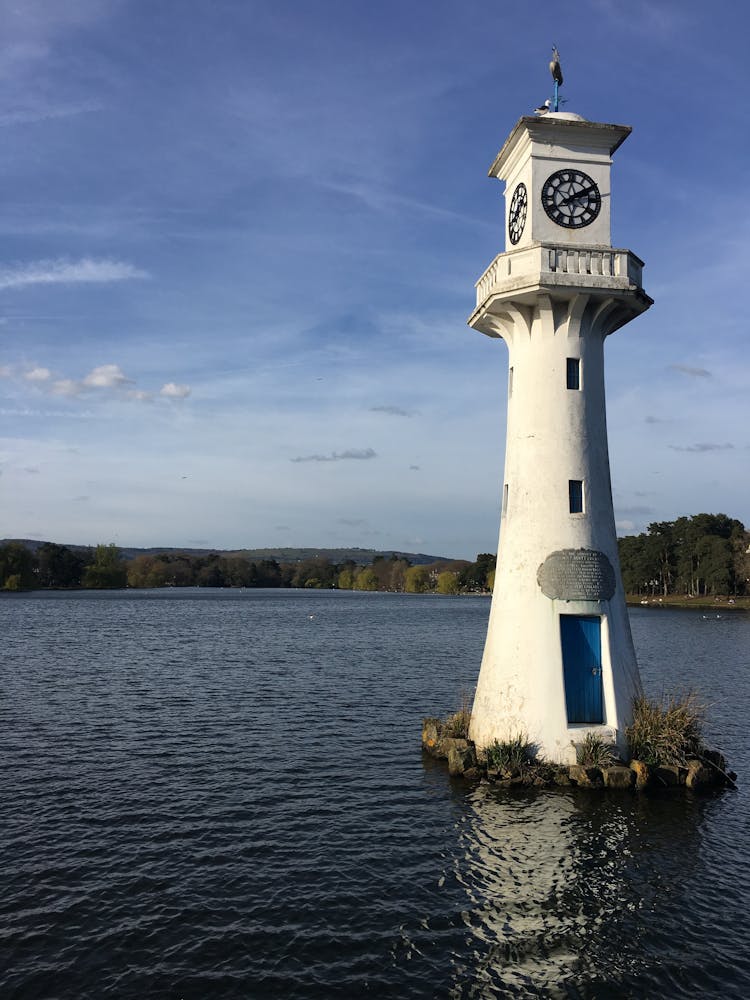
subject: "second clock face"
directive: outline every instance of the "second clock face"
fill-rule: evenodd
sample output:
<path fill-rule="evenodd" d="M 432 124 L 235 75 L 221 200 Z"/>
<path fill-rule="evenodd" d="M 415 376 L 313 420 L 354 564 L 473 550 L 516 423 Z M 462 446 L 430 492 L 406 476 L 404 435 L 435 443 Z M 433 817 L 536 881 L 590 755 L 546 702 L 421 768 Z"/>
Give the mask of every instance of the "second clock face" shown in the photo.
<path fill-rule="evenodd" d="M 544 209 L 547 214 L 556 224 L 569 228 L 582 228 L 593 222 L 598 215 L 601 207 L 601 196 L 598 188 L 593 179 L 583 172 L 573 169 L 565 169 L 553 173 L 544 184 L 541 196 Z"/>
<path fill-rule="evenodd" d="M 511 244 L 516 245 L 519 241 L 523 232 L 526 219 L 528 202 L 527 191 L 526 187 L 524 183 L 519 183 L 513 194 L 509 209 L 508 220 L 508 231 Z"/>

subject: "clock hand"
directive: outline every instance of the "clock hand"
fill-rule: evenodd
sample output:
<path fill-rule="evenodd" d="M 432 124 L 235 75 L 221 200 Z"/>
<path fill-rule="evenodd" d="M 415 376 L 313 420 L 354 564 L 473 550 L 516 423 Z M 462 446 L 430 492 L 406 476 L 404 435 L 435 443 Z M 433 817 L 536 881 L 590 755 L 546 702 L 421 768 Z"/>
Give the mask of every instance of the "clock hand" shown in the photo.
<path fill-rule="evenodd" d="M 590 187 L 585 188 L 580 191 L 570 195 L 563 199 L 560 203 L 562 205 L 568 204 L 573 201 L 577 199 L 586 195 L 595 190 L 595 185 L 588 186 Z"/>

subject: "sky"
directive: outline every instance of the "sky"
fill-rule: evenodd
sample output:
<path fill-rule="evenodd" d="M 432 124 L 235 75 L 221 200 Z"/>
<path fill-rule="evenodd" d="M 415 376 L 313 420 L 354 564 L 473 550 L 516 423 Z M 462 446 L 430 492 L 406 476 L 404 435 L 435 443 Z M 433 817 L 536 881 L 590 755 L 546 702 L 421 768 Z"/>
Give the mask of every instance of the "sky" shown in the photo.
<path fill-rule="evenodd" d="M 497 546 L 505 428 L 507 348 L 465 325 L 474 305 L 474 283 L 504 245 L 503 186 L 486 172 L 515 122 L 550 95 L 549 52 L 557 44 L 565 75 L 565 109 L 592 120 L 633 126 L 613 165 L 612 241 L 645 260 L 644 286 L 656 305 L 606 342 L 607 410 L 615 517 L 621 535 L 686 514 L 721 511 L 750 525 L 750 369 L 745 288 L 750 267 L 746 45 L 750 9 L 734 2 L 577 0 L 573 8 L 543 0 L 379 0 L 65 0 L 0 0 L 0 537 L 67 543 L 220 548 L 295 546 L 394 549 L 470 559 Z"/>

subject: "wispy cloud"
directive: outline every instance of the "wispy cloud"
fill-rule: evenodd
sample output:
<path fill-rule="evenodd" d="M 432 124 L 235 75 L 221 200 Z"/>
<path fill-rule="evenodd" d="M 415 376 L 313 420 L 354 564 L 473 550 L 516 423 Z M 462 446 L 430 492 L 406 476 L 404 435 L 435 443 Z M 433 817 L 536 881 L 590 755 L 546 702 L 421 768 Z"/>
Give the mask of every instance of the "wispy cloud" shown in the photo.
<path fill-rule="evenodd" d="M 413 416 L 412 413 L 400 407 L 393 405 L 381 405 L 370 407 L 370 412 L 382 413 L 396 416 L 407 417 Z"/>
<path fill-rule="evenodd" d="M 9 125 L 22 124 L 69 117 L 85 113 L 93 112 L 102 110 L 102 105 L 97 102 L 85 102 L 66 104 L 49 104 L 40 102 L 0 113 L 0 127 Z"/>
<path fill-rule="evenodd" d="M 694 367 L 681 364 L 673 364 L 668 367 L 673 370 L 686 375 L 694 377 L 711 377 L 711 372 L 704 368 Z"/>
<path fill-rule="evenodd" d="M 42 260 L 0 268 L 0 289 L 15 288 L 34 285 L 45 284 L 107 283 L 140 278 L 147 278 L 149 274 L 129 263 L 106 258 L 98 259 L 85 257 L 76 261 L 65 258 Z"/>
<path fill-rule="evenodd" d="M 53 384 L 50 391 L 54 395 L 70 397 L 74 397 L 80 394 L 83 390 L 83 385 L 79 382 L 68 378 L 56 380 Z"/>
<path fill-rule="evenodd" d="M 47 381 L 51 378 L 52 372 L 47 367 L 36 367 L 24 373 L 24 377 L 27 381 L 36 382 L 43 382 Z"/>
<path fill-rule="evenodd" d="M 672 450 L 684 452 L 698 453 L 702 453 L 725 450 L 732 450 L 735 446 L 730 443 L 719 444 L 717 443 L 698 443 L 687 446 L 669 445 Z"/>
<path fill-rule="evenodd" d="M 187 397 L 191 394 L 191 388 L 187 385 L 181 384 L 177 384 L 173 382 L 165 383 L 160 390 L 160 395 L 168 398 L 179 399 L 183 399 Z"/>
<path fill-rule="evenodd" d="M 307 456 L 299 456 L 289 460 L 294 463 L 309 462 L 333 462 L 345 460 L 366 460 L 376 458 L 376 452 L 371 448 L 364 449 L 349 449 L 342 452 L 333 452 L 329 455 L 325 455 L 315 454 Z"/>

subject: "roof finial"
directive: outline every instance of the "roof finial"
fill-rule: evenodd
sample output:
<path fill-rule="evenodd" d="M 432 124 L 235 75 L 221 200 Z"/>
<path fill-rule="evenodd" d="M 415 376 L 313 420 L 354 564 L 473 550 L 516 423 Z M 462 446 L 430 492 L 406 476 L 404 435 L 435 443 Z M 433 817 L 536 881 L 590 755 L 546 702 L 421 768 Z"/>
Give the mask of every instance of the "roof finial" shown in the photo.
<path fill-rule="evenodd" d="M 555 44 L 553 45 L 552 52 L 552 57 L 549 64 L 549 68 L 554 82 L 553 111 L 558 113 L 559 109 L 559 88 L 563 83 L 563 76 L 561 68 L 559 52 Z"/>

